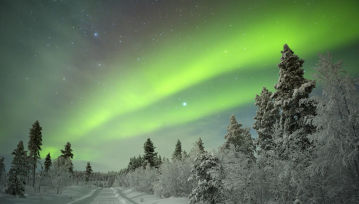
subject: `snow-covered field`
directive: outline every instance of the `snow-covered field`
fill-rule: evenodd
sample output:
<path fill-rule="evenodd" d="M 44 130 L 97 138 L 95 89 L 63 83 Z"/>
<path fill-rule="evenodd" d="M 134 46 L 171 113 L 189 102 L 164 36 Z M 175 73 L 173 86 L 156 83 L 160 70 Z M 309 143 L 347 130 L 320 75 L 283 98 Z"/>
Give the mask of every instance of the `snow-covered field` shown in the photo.
<path fill-rule="evenodd" d="M 27 195 L 26 198 L 16 198 L 10 195 L 4 194 L 0 194 L 0 203 L 3 204 L 71 204 L 188 204 L 188 198 L 171 198 L 161 199 L 156 196 L 144 193 L 137 192 L 130 189 L 125 189 L 117 187 L 107 188 L 98 188 L 86 186 L 71 186 L 66 188 L 65 188 L 61 195 L 57 195 L 53 192 L 50 191 L 46 193 L 41 194 L 35 194 Z"/>
<path fill-rule="evenodd" d="M 172 197 L 163 199 L 159 198 L 156 196 L 144 193 L 137 192 L 132 190 L 133 189 L 127 189 L 117 188 L 117 189 L 120 194 L 120 196 L 126 197 L 133 201 L 135 201 L 131 203 L 142 204 L 188 204 L 189 202 L 188 198 L 178 198 Z"/>
<path fill-rule="evenodd" d="M 55 191 L 52 189 L 42 189 L 42 193 L 41 194 L 37 193 L 33 193 L 25 194 L 25 198 L 18 198 L 8 194 L 0 193 L 0 203 L 3 204 L 38 204 L 58 204 L 69 203 L 74 200 L 82 198 L 85 195 L 87 195 L 95 191 L 97 189 L 93 186 L 68 186 L 70 187 L 66 187 L 60 195 L 57 195 Z"/>

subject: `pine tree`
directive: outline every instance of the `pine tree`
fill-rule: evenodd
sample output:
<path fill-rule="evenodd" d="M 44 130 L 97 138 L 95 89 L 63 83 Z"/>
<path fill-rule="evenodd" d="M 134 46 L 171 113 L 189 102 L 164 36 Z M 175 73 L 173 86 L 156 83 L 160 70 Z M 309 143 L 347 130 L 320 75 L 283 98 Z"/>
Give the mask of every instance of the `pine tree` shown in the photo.
<path fill-rule="evenodd" d="M 205 151 L 203 142 L 201 138 L 200 137 L 196 143 L 196 145 L 201 153 L 204 153 Z"/>
<path fill-rule="evenodd" d="M 315 132 L 316 128 L 313 122 L 316 115 L 317 101 L 308 97 L 316 85 L 315 81 L 305 79 L 302 67 L 304 61 L 297 56 L 287 45 L 284 45 L 284 49 L 282 52 L 281 62 L 278 66 L 280 71 L 278 83 L 274 86 L 276 90 L 272 96 L 279 114 L 279 119 L 274 126 L 275 157 L 281 161 L 287 162 L 287 175 L 280 178 L 287 178 L 286 181 L 291 183 L 285 184 L 291 189 L 281 195 L 285 197 L 288 201 L 293 198 L 303 198 L 303 189 L 302 184 L 309 182 L 305 170 L 309 166 L 314 145 L 308 137 Z"/>
<path fill-rule="evenodd" d="M 191 180 L 195 181 L 196 184 L 189 196 L 190 202 L 191 204 L 200 203 L 206 203 L 213 204 L 222 203 L 224 200 L 222 178 L 223 180 L 223 170 L 218 158 L 206 152 L 202 154 L 199 154 L 195 161 L 195 162 L 190 179 Z"/>
<path fill-rule="evenodd" d="M 261 95 L 257 95 L 255 99 L 255 104 L 258 108 L 256 112 L 255 121 L 253 128 L 257 131 L 258 135 L 258 144 L 261 149 L 265 151 L 274 149 L 274 142 L 272 137 L 274 133 L 274 126 L 276 122 L 279 118 L 279 113 L 277 108 L 275 108 L 274 102 L 272 98 L 272 94 L 269 90 L 264 87 L 261 93 Z"/>
<path fill-rule="evenodd" d="M 358 85 L 350 75 L 343 70 L 341 63 L 334 63 L 331 56 L 321 56 L 316 70 L 317 72 L 315 76 L 322 86 L 322 94 L 319 99 L 318 112 L 315 123 L 318 127 L 318 131 L 313 134 L 312 138 L 315 143 L 314 159 L 311 164 L 311 170 L 316 173 L 312 176 L 320 182 L 315 188 L 309 189 L 310 193 L 319 203 L 326 199 L 328 203 L 359 203 L 359 197 L 357 196 L 359 191 L 359 108 L 358 104 L 359 98 Z"/>
<path fill-rule="evenodd" d="M 155 159 L 157 155 L 156 151 L 155 153 L 155 148 L 150 138 L 148 138 L 146 142 L 144 144 L 144 160 L 147 167 L 147 162 L 150 166 L 151 167 L 155 167 L 156 165 Z"/>
<path fill-rule="evenodd" d="M 312 122 L 313 119 L 316 114 L 316 103 L 313 99 L 309 99 L 309 95 L 315 87 L 315 81 L 304 79 L 304 71 L 302 68 L 304 61 L 294 54 L 294 52 L 285 44 L 282 53 L 281 61 L 278 66 L 280 70 L 280 74 L 278 82 L 275 86 L 276 92 L 273 94 L 273 98 L 280 114 L 279 125 L 281 132 L 280 138 L 276 138 L 280 144 L 277 148 L 281 157 L 285 159 L 292 157 L 291 153 L 296 152 L 300 152 L 300 154 L 305 154 L 312 146 L 307 136 L 315 131 L 315 127 Z M 296 157 L 291 159 L 296 160 Z"/>
<path fill-rule="evenodd" d="M 89 161 L 88 163 L 87 161 L 86 172 L 86 182 L 88 182 L 93 171 L 91 166 Z"/>
<path fill-rule="evenodd" d="M 5 191 L 8 194 L 16 196 L 17 195 L 23 198 L 25 189 L 24 188 L 24 184 L 22 183 L 17 175 L 16 169 L 15 168 L 11 168 L 9 171 L 7 187 Z"/>
<path fill-rule="evenodd" d="M 29 133 L 30 138 L 28 143 L 29 155 L 32 161 L 32 166 L 33 180 L 32 185 L 34 188 L 35 184 L 35 177 L 37 162 L 40 157 L 40 153 L 42 142 L 42 131 L 41 133 L 42 128 L 37 120 L 35 122 L 30 130 L 30 135 Z"/>
<path fill-rule="evenodd" d="M 17 147 L 13 152 L 14 157 L 10 168 L 6 192 L 13 195 L 18 195 L 22 196 L 24 192 L 24 186 L 26 183 L 26 179 L 28 175 L 28 169 L 29 167 L 27 153 L 24 149 L 23 143 L 24 142 L 20 141 L 17 146 Z"/>
<path fill-rule="evenodd" d="M 234 115 L 232 115 L 230 119 L 230 123 L 228 127 L 227 128 L 227 133 L 225 136 L 226 141 L 224 145 L 224 148 L 229 148 L 230 145 L 233 145 L 236 151 L 241 152 L 248 156 L 249 158 L 254 159 L 254 147 L 253 140 L 251 136 L 248 128 L 242 128 L 242 124 L 238 123 Z"/>
<path fill-rule="evenodd" d="M 69 142 L 67 142 L 65 146 L 64 150 L 61 150 L 62 155 L 60 156 L 63 156 L 65 158 L 70 158 L 72 159 L 74 155 L 73 155 L 72 151 L 73 151 L 71 148 L 71 143 Z"/>
<path fill-rule="evenodd" d="M 1 190 L 2 186 L 5 182 L 4 183 L 5 179 L 5 174 L 6 174 L 5 170 L 4 157 L 0 157 L 0 188 Z"/>
<path fill-rule="evenodd" d="M 162 165 L 162 159 L 160 155 L 156 155 L 155 160 L 155 167 L 157 168 Z"/>
<path fill-rule="evenodd" d="M 51 167 L 49 172 L 50 180 L 53 186 L 56 188 L 57 194 L 61 193 L 63 187 L 69 184 L 71 179 L 73 175 L 74 174 L 70 172 L 69 169 L 72 168 L 72 164 L 70 158 L 67 158 L 63 156 L 59 156 L 58 158 L 54 160 Z"/>
<path fill-rule="evenodd" d="M 176 144 L 175 151 L 174 151 L 172 159 L 175 160 L 182 160 L 182 149 L 180 140 L 178 140 Z"/>
<path fill-rule="evenodd" d="M 71 160 L 73 157 L 74 156 L 72 152 L 73 150 L 71 148 L 71 143 L 69 142 L 67 142 L 65 146 L 64 150 L 61 150 L 62 155 L 60 156 L 63 157 L 66 159 L 69 159 L 71 163 L 71 165 L 69 169 L 70 173 L 73 173 L 73 165 L 71 161 Z"/>
<path fill-rule="evenodd" d="M 144 162 L 145 164 L 144 159 L 143 157 L 139 155 L 140 156 L 136 157 L 137 156 L 130 158 L 130 161 L 127 168 L 128 173 L 129 171 L 133 171 L 138 168 L 141 167 L 145 167 Z"/>
<path fill-rule="evenodd" d="M 223 182 L 226 198 L 229 203 L 258 203 L 254 200 L 257 196 L 255 190 L 259 188 L 254 188 L 254 179 L 256 171 L 255 166 L 252 159 L 251 159 L 245 154 L 241 152 L 236 151 L 235 147 L 231 144 L 228 148 L 222 148 L 218 153 L 218 157 L 223 168 L 224 175 Z M 256 157 L 256 162 L 258 161 Z"/>
<path fill-rule="evenodd" d="M 193 162 L 198 156 L 199 155 L 204 153 L 207 151 L 205 151 L 203 142 L 201 138 L 199 138 L 193 145 L 193 146 L 190 151 L 188 156 L 190 157 Z"/>
<path fill-rule="evenodd" d="M 48 172 L 52 164 L 51 157 L 50 153 L 48 153 L 45 159 L 44 165 L 45 167 L 45 172 Z"/>
<path fill-rule="evenodd" d="M 185 159 L 189 158 L 189 154 L 184 150 L 182 153 L 182 158 Z"/>

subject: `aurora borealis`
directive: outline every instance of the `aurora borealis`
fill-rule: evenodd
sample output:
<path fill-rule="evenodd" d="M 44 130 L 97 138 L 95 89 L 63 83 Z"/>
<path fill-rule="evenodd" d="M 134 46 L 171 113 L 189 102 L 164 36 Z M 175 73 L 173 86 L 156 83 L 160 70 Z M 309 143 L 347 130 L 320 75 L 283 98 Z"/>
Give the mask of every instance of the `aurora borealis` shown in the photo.
<path fill-rule="evenodd" d="M 169 157 L 178 138 L 188 150 L 199 135 L 210 149 L 222 144 L 226 125 L 231 114 L 235 114 L 240 122 L 250 127 L 255 110 L 253 105 L 255 96 L 265 86 L 272 89 L 277 79 L 279 59 L 283 44 L 287 43 L 305 62 L 308 77 L 319 53 L 331 52 L 335 58 L 342 59 L 349 72 L 355 75 L 359 73 L 357 60 L 359 48 L 359 1 L 254 1 L 174 1 L 159 0 L 155 1 L 9 1 L 0 1 L 1 54 L 0 71 L 0 154 L 9 154 L 20 139 L 27 142 L 29 129 L 35 120 L 39 120 L 43 128 L 44 145 L 42 155 L 50 152 L 55 156 L 68 140 L 72 143 L 76 160 L 90 160 L 112 170 L 117 170 L 127 164 L 129 157 L 142 153 L 142 145 L 147 137 L 151 137 L 163 156 Z"/>

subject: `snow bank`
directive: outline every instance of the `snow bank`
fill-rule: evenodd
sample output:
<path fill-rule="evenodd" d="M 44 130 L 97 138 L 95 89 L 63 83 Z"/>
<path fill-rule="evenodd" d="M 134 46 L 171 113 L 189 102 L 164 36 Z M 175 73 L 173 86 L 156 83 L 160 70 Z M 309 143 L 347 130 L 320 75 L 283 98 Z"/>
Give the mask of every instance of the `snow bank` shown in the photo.
<path fill-rule="evenodd" d="M 120 191 L 120 195 L 127 197 L 130 200 L 134 201 L 135 203 L 142 204 L 154 204 L 152 203 L 161 204 L 188 204 L 189 202 L 188 198 L 180 197 L 160 198 L 154 195 L 140 192 L 135 191 L 132 189 L 116 188 Z"/>
<path fill-rule="evenodd" d="M 53 204 L 57 204 L 72 203 L 73 201 L 83 199 L 84 195 L 87 196 L 91 193 L 93 193 L 95 188 L 92 186 L 69 186 L 64 188 L 64 189 L 62 193 L 63 194 L 57 195 L 55 191 L 50 189 L 43 189 L 45 190 L 41 194 L 37 193 L 29 194 L 24 198 L 20 198 L 16 197 L 6 194 L 1 193 L 0 196 L 0 203 L 3 204 L 49 204 L 49 203 Z"/>

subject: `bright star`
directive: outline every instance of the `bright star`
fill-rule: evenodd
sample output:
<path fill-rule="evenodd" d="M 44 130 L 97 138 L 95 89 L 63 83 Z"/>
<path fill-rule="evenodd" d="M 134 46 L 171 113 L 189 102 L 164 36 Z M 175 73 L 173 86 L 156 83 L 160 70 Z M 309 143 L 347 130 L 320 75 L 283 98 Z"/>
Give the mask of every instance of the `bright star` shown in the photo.
<path fill-rule="evenodd" d="M 100 36 L 99 35 L 99 33 L 98 32 L 94 32 L 93 36 L 96 37 Z"/>
<path fill-rule="evenodd" d="M 187 106 L 187 102 L 183 102 L 182 105 L 183 107 Z"/>

